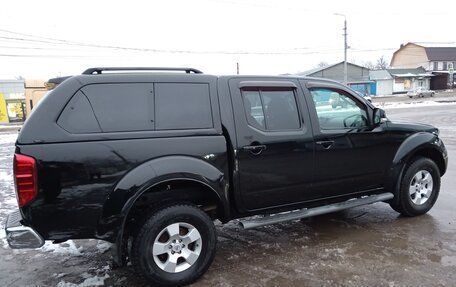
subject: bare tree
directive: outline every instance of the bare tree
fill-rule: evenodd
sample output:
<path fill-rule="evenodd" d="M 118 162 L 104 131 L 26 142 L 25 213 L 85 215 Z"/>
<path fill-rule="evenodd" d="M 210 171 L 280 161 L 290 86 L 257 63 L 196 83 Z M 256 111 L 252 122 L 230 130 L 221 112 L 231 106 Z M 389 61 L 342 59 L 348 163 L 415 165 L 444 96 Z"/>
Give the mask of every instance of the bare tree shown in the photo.
<path fill-rule="evenodd" d="M 383 70 L 389 68 L 389 64 L 388 63 L 385 59 L 383 55 L 377 60 L 375 67 L 375 70 Z"/>
<path fill-rule="evenodd" d="M 375 65 L 370 61 L 366 61 L 368 62 L 363 62 L 362 66 L 370 70 L 374 70 L 376 69 L 376 65 Z"/>
<path fill-rule="evenodd" d="M 319 68 L 323 68 L 328 66 L 330 65 L 326 62 L 322 61 L 318 63 L 317 67 Z"/>
<path fill-rule="evenodd" d="M 380 56 L 382 57 L 378 58 L 375 64 L 373 62 L 369 61 L 363 62 L 361 66 L 362 66 L 369 69 L 370 70 L 382 70 L 387 69 L 390 67 L 388 63 L 385 59 L 384 56 Z"/>

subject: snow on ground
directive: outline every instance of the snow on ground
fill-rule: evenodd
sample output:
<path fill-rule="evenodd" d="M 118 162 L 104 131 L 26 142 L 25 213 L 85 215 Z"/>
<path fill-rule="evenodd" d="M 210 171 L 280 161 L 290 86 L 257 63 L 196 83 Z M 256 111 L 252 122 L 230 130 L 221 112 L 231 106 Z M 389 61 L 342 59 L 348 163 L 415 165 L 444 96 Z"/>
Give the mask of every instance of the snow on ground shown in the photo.
<path fill-rule="evenodd" d="M 100 253 L 104 253 L 110 249 L 112 244 L 108 242 L 99 240 L 100 241 L 98 241 L 96 246 L 98 250 Z"/>
<path fill-rule="evenodd" d="M 74 241 L 70 240 L 66 241 L 66 242 L 58 244 L 52 244 L 52 243 L 48 241 L 39 249 L 42 251 L 46 252 L 50 252 L 58 254 L 64 254 L 76 256 L 80 256 L 82 255 L 83 247 L 81 246 L 77 247 Z"/>
<path fill-rule="evenodd" d="M 4 227 L 7 215 L 11 212 L 17 209 L 17 202 L 15 194 L 13 177 L 12 164 L 12 159 L 14 151 L 14 143 L 17 137 L 17 132 L 10 132 L 6 133 L 0 133 L 0 247 L 4 248 L 8 248 Z"/>
<path fill-rule="evenodd" d="M 10 172 L 5 171 L 7 170 L 0 170 L 0 182 L 2 182 L 6 183 L 11 182 L 13 178 L 12 177 L 12 173 Z"/>
<path fill-rule="evenodd" d="M 84 281 L 79 284 L 72 283 L 63 281 L 63 280 L 58 283 L 57 287 L 79 287 L 104 286 L 104 280 L 105 280 L 110 277 L 107 273 L 103 276 L 99 276 L 95 275 L 96 276 L 91 275 L 88 273 L 84 273 L 80 276 L 84 278 Z"/>
<path fill-rule="evenodd" d="M 14 132 L 10 133 L 1 133 L 0 136 L 0 146 L 1 144 L 5 144 L 14 143 L 16 140 L 18 135 L 17 132 Z"/>
<path fill-rule="evenodd" d="M 379 103 L 373 104 L 376 106 L 380 108 L 388 109 L 409 108 L 419 107 L 432 106 L 452 105 L 456 105 L 456 103 L 454 102 L 443 102 L 429 101 L 426 101 L 422 102 L 414 102 L 410 103 L 396 102 L 392 103 L 392 102 Z"/>

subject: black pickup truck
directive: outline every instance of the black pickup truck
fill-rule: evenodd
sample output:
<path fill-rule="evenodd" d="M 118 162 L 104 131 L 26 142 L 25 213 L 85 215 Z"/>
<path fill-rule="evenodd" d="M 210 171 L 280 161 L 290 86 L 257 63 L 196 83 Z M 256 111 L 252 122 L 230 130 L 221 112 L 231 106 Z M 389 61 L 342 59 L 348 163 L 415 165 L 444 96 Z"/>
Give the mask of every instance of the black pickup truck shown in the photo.
<path fill-rule="evenodd" d="M 68 78 L 42 100 L 27 120 L 18 136 L 14 159 L 14 171 L 19 210 L 8 217 L 6 231 L 11 248 L 38 248 L 46 239 L 57 243 L 72 239 L 96 238 L 112 242 L 115 262 L 120 265 L 130 261 L 142 277 L 157 285 L 181 285 L 193 282 L 208 269 L 215 255 L 216 232 L 212 221 L 217 219 L 224 223 L 239 217 L 241 226 L 249 228 L 326 213 L 375 202 L 388 202 L 394 210 L 406 216 L 415 216 L 428 212 L 437 200 L 441 177 L 447 168 L 447 153 L 437 128 L 428 125 L 407 123 L 393 123 L 386 118 L 384 111 L 375 107 L 344 85 L 329 80 L 291 76 L 212 76 L 190 68 L 92 68 L 79 75 Z"/>

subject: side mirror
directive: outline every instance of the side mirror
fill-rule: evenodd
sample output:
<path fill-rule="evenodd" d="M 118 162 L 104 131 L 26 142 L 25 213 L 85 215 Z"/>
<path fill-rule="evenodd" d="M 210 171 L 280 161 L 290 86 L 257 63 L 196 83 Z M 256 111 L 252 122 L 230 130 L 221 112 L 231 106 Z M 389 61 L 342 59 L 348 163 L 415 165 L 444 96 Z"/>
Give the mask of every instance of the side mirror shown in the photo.
<path fill-rule="evenodd" d="M 375 125 L 378 125 L 387 122 L 388 120 L 386 116 L 386 114 L 384 110 L 379 108 L 375 108 L 373 117 L 374 121 L 373 121 Z"/>

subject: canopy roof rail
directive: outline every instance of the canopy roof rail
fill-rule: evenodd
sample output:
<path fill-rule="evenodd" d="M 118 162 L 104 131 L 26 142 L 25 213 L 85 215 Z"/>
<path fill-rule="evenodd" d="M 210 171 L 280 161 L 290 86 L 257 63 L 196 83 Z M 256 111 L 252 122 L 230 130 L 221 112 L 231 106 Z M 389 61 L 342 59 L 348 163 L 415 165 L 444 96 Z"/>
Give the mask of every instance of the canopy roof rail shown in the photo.
<path fill-rule="evenodd" d="M 199 70 L 198 69 L 181 67 L 174 68 L 164 67 L 97 67 L 95 68 L 90 68 L 84 71 L 82 74 L 87 75 L 98 74 L 102 74 L 102 72 L 107 71 L 184 71 L 184 72 L 189 74 L 190 73 L 200 74 L 203 72 Z"/>

